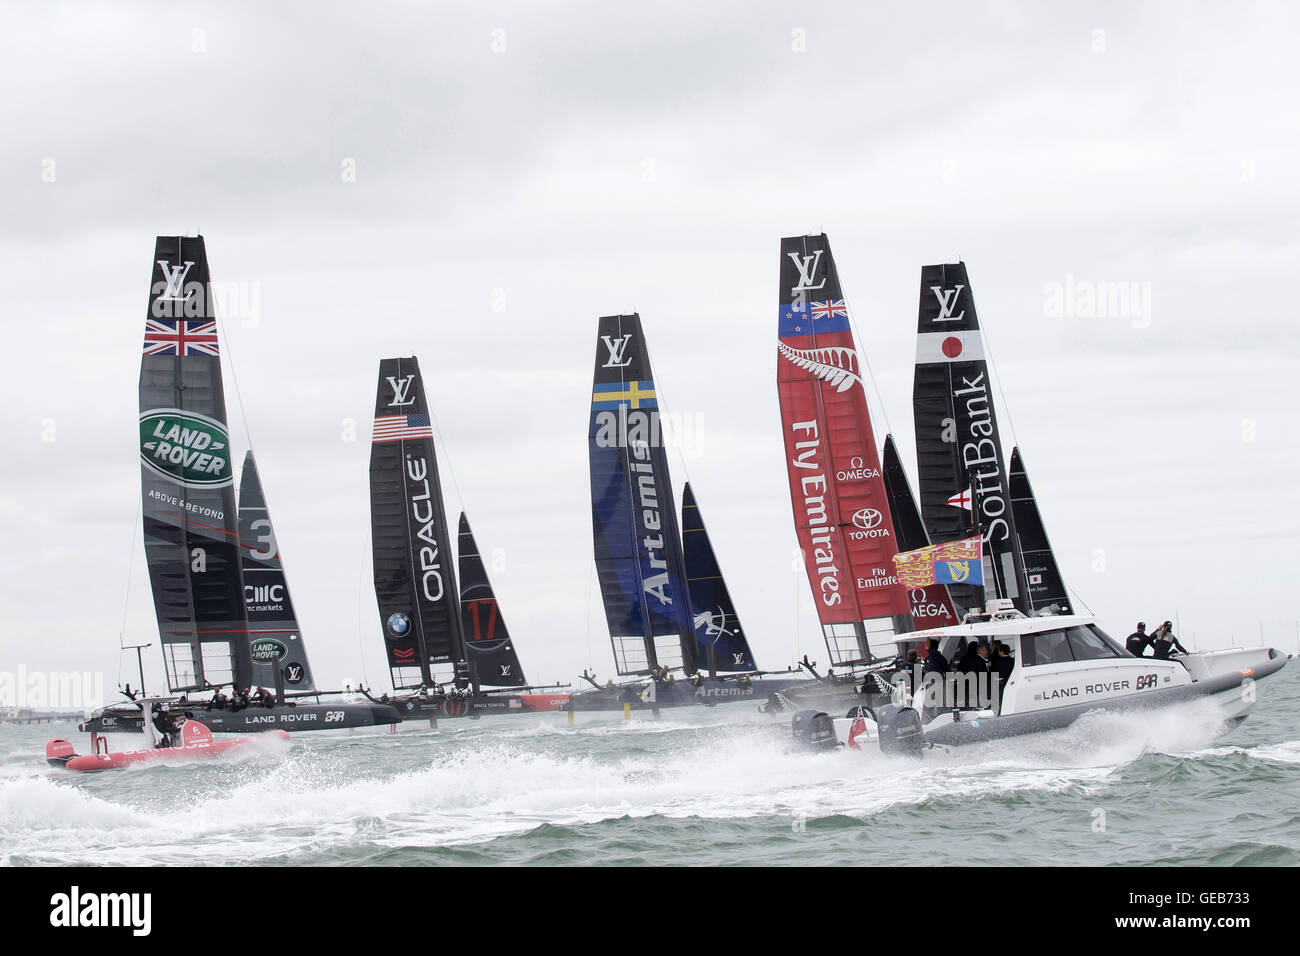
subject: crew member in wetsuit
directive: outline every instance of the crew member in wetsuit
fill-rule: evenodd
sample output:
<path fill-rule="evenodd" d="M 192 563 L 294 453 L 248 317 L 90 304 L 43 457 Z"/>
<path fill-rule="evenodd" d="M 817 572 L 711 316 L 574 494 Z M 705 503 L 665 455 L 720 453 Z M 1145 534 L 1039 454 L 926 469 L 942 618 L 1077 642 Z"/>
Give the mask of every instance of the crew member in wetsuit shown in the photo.
<path fill-rule="evenodd" d="M 134 701 L 138 697 L 138 692 L 133 691 L 127 682 L 123 691 L 124 695 L 130 700 Z"/>
<path fill-rule="evenodd" d="M 1172 631 L 1172 625 L 1171 621 L 1166 621 L 1155 634 L 1152 642 L 1154 659 L 1168 660 L 1175 649 L 1180 653 L 1185 654 L 1189 653 L 1180 643 Z"/>
<path fill-rule="evenodd" d="M 1126 638 L 1126 649 L 1136 657 L 1143 657 L 1147 647 L 1151 645 L 1153 638 L 1146 634 L 1146 626 L 1144 622 L 1138 622 L 1135 631 Z"/>
<path fill-rule="evenodd" d="M 152 723 L 160 738 L 156 746 L 156 750 L 172 746 L 171 736 L 173 725 L 171 721 L 164 712 L 160 703 L 154 702 L 152 709 Z"/>

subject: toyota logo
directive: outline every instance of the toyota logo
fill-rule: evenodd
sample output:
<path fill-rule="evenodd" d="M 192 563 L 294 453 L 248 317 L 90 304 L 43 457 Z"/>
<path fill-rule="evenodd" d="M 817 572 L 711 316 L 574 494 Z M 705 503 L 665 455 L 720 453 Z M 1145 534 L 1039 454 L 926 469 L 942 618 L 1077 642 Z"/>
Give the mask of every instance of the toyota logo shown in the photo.
<path fill-rule="evenodd" d="M 860 510 L 853 515 L 852 521 L 855 526 L 863 530 L 872 530 L 878 527 L 882 523 L 883 519 L 881 512 L 875 509 L 868 508 Z"/>

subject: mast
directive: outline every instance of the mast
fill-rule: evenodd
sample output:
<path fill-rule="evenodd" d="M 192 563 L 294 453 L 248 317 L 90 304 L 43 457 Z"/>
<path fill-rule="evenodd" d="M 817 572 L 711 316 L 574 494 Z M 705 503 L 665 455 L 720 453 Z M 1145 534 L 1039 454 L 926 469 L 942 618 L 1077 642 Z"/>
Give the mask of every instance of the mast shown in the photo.
<path fill-rule="evenodd" d="M 910 551 L 925 547 L 931 543 L 925 529 L 908 480 L 891 435 L 886 434 L 882 457 L 882 470 L 889 498 L 890 511 L 894 524 L 899 552 Z M 933 584 L 908 590 L 914 627 L 919 630 L 961 623 L 946 584 Z"/>
<path fill-rule="evenodd" d="M 465 659 L 459 597 L 433 441 L 431 419 L 416 358 L 384 358 L 379 369 L 370 465 L 372 545 L 375 589 L 393 685 L 398 690 L 433 684 L 436 679 L 431 664 L 454 664 Z"/>
<path fill-rule="evenodd" d="M 689 482 L 683 490 L 682 521 L 683 549 L 689 594 L 692 606 L 699 661 L 710 672 L 736 672 L 758 670 L 752 651 L 745 636 L 713 549 Z"/>
<path fill-rule="evenodd" d="M 495 687 L 525 686 L 527 682 L 491 585 L 487 572 L 465 514 L 459 516 L 458 543 L 458 558 L 462 625 L 469 662 L 477 670 L 479 684 Z"/>
<path fill-rule="evenodd" d="M 277 670 L 287 689 L 298 692 L 309 692 L 316 689 L 284 573 L 277 539 L 263 493 L 252 450 L 245 455 L 239 493 L 239 529 L 246 612 L 249 621 L 254 684 L 273 688 L 277 686 Z"/>
<path fill-rule="evenodd" d="M 1069 596 L 1047 535 L 1019 449 L 1012 447 L 1009 475 L 1009 489 L 1018 538 L 1024 561 L 1029 603 L 1033 610 L 1041 612 L 1056 608 L 1052 613 L 1071 614 Z"/>
<path fill-rule="evenodd" d="M 618 674 L 640 674 L 680 666 L 688 674 L 698 669 L 695 629 L 652 371 L 638 314 L 600 317 L 598 328 L 589 430 L 589 458 L 595 560 Z"/>
<path fill-rule="evenodd" d="M 1010 598 L 1023 613 L 1029 610 L 1023 560 L 1017 535 L 986 361 L 970 284 L 964 263 L 926 266 L 922 269 L 913 401 L 916 435 L 921 515 L 932 543 L 943 543 L 980 534 L 984 542 L 985 587 L 952 585 L 949 590 L 961 613 L 984 604 L 985 596 Z"/>
<path fill-rule="evenodd" d="M 891 655 L 894 635 L 911 630 L 909 597 L 894 575 L 892 557 L 898 551 L 866 400 L 860 363 L 829 242 L 824 234 L 782 239 L 779 292 L 777 381 L 795 526 L 832 664 L 850 664 L 872 660 L 874 647 Z"/>
<path fill-rule="evenodd" d="M 198 690 L 232 682 L 246 689 L 251 679 L 252 666 L 240 566 L 238 527 L 215 310 L 203 237 L 157 237 L 153 263 L 139 384 L 143 535 L 169 690 L 175 692 Z"/>

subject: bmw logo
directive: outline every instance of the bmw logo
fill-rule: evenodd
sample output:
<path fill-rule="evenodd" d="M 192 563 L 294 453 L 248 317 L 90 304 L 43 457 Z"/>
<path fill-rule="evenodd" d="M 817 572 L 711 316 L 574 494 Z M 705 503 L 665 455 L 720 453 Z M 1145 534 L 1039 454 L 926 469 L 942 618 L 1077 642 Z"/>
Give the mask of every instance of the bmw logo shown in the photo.
<path fill-rule="evenodd" d="M 389 616 L 386 623 L 389 634 L 395 638 L 401 638 L 409 632 L 411 625 L 411 621 L 408 615 L 404 612 L 398 611 Z"/>

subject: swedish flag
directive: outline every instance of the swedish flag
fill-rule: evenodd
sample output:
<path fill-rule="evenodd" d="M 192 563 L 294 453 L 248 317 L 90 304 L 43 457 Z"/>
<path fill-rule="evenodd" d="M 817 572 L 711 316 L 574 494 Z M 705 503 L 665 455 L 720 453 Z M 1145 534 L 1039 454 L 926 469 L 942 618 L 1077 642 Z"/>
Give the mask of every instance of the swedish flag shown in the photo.
<path fill-rule="evenodd" d="M 657 408 L 657 400 L 653 380 L 634 380 L 626 382 L 597 385 L 592 394 L 592 407 L 596 410 L 610 410 L 622 407 L 629 407 L 633 409 Z"/>

